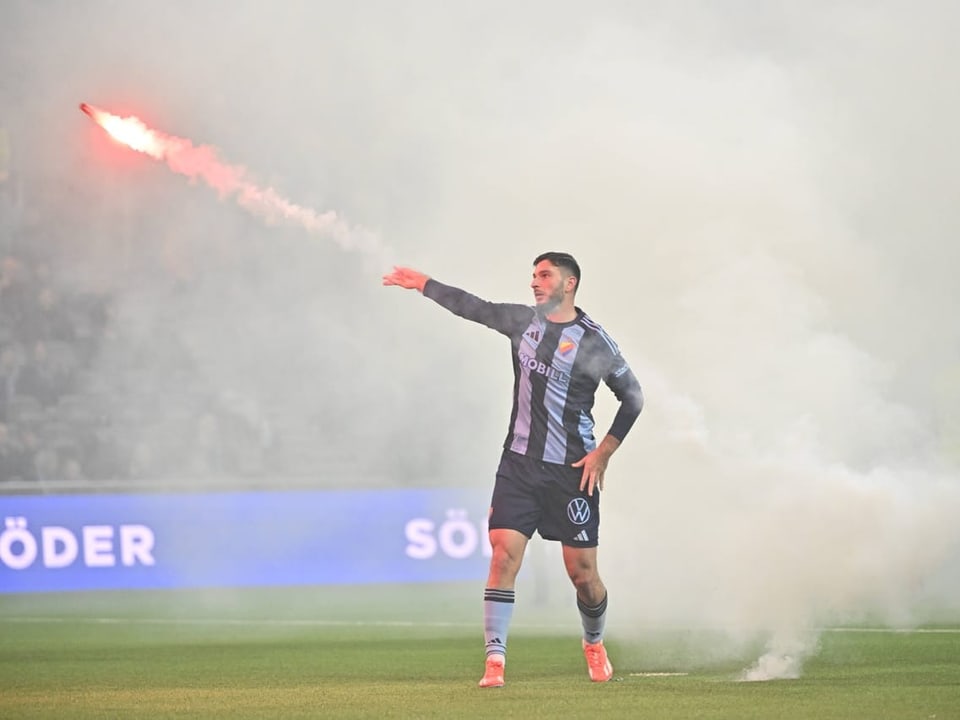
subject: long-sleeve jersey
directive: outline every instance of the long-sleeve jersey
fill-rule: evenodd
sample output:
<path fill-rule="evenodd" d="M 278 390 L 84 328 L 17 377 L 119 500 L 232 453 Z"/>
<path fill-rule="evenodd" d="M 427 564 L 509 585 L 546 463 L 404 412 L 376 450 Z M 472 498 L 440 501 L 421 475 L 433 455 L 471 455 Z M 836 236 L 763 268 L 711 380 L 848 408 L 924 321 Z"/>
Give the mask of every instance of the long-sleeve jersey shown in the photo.
<path fill-rule="evenodd" d="M 576 319 L 565 323 L 550 322 L 531 306 L 486 301 L 457 288 L 429 279 L 422 293 L 458 316 L 484 325 L 508 337 L 511 341 L 514 376 L 513 405 L 504 448 L 548 463 L 571 464 L 596 448 L 592 410 L 598 385 L 602 380 L 619 400 L 620 405 L 608 433 L 622 441 L 643 409 L 643 396 L 640 384 L 613 340 L 602 328 L 580 309 L 576 307 Z"/>

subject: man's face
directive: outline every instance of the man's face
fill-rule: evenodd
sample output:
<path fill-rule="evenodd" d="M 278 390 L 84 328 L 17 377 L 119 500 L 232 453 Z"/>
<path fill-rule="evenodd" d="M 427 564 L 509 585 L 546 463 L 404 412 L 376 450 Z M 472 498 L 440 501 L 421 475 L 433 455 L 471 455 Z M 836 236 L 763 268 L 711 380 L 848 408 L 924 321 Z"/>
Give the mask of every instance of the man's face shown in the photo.
<path fill-rule="evenodd" d="M 563 301 L 565 292 L 570 281 L 570 276 L 563 272 L 561 268 L 555 265 L 548 260 L 543 260 L 535 266 L 531 283 L 537 307 L 548 311 L 557 306 Z"/>

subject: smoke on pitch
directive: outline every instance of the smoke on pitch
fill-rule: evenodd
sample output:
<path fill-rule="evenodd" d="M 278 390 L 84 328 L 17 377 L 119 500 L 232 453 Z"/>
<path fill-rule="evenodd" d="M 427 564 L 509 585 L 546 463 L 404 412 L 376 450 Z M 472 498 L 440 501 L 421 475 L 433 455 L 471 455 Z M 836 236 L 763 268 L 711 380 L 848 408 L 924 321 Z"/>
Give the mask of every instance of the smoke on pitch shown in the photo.
<path fill-rule="evenodd" d="M 100 359 L 104 382 L 121 368 L 146 390 L 193 382 L 252 413 L 312 428 L 324 421 L 343 471 L 395 484 L 488 483 L 507 415 L 509 380 L 503 341 L 395 289 L 383 290 L 363 261 L 287 229 L 266 228 L 167 173 L 101 145 L 74 108 L 80 99 L 139 114 L 162 129 L 216 145 L 303 204 L 333 210 L 384 235 L 399 259 L 491 298 L 526 300 L 530 259 L 545 248 L 569 248 L 585 266 L 581 304 L 615 335 L 646 387 L 648 408 L 610 470 L 601 561 L 612 592 L 611 635 L 637 638 L 637 663 L 650 628 L 703 627 L 723 633 L 733 656 L 756 651 L 759 660 L 744 663 L 751 677 L 790 676 L 816 648 L 817 628 L 828 622 L 921 622 L 955 598 L 957 470 L 960 331 L 954 322 L 957 215 L 951 192 L 958 107 L 945 74 L 957 59 L 946 34 L 958 11 L 944 2 L 908 10 L 896 3 L 785 5 L 673 3 L 495 6 L 465 10 L 427 1 L 411 5 L 295 3 L 268 9 L 257 3 L 166 3 L 144 24 L 141 9 L 113 2 L 35 4 L 17 2 L 3 8 L 4 121 L 24 144 L 17 161 L 49 190 L 33 211 L 57 238 L 69 281 L 115 291 L 116 338 Z M 130 413 L 166 411 L 163 391 L 130 398 Z M 186 379 L 176 357 L 160 362 L 174 348 L 190 362 Z M 609 420 L 612 402 L 600 400 L 600 425 Z M 558 563 L 556 594 L 567 593 Z"/>

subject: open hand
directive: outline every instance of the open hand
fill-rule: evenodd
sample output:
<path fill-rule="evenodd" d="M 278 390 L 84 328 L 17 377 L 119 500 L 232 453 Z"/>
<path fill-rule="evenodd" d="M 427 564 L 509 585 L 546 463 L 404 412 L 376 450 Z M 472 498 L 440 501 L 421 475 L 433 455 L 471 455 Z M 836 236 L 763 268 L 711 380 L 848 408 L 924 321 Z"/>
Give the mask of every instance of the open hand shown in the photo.
<path fill-rule="evenodd" d="M 392 272 L 384 275 L 381 282 L 385 286 L 398 286 L 407 289 L 415 289 L 422 292 L 425 284 L 429 277 L 423 273 L 406 267 L 395 266 Z"/>

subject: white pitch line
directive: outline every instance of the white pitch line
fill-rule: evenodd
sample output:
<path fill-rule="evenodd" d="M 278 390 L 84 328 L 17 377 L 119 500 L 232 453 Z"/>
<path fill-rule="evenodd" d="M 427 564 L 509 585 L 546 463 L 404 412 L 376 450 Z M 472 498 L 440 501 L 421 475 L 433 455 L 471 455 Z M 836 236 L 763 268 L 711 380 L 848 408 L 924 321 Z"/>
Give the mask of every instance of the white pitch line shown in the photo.
<path fill-rule="evenodd" d="M 3 622 L 26 623 L 70 623 L 103 624 L 212 625 L 222 625 L 312 626 L 360 627 L 365 626 L 388 627 L 472 627 L 475 623 L 395 621 L 348 621 L 297 619 L 241 619 L 219 618 L 143 618 L 25 616 L 0 618 Z"/>
<path fill-rule="evenodd" d="M 686 672 L 633 672 L 628 674 L 631 677 L 670 677 L 687 676 L 690 674 Z"/>
<path fill-rule="evenodd" d="M 956 634 L 960 633 L 960 628 L 881 628 L 835 627 L 822 629 L 824 632 L 845 633 L 888 633 L 911 634 Z"/>
<path fill-rule="evenodd" d="M 195 618 L 144 618 L 96 617 L 31 616 L 9 616 L 0 618 L 0 622 L 31 624 L 53 623 L 114 624 L 173 625 L 272 626 L 281 626 L 302 627 L 306 626 L 327 627 L 398 627 L 407 628 L 424 627 L 447 628 L 475 628 L 478 622 L 357 620 L 287 619 Z M 555 624 L 531 624 L 522 622 L 513 624 L 516 628 L 537 629 L 563 629 L 565 625 Z"/>
<path fill-rule="evenodd" d="M 17 623 L 75 623 L 98 624 L 213 625 L 242 626 L 247 625 L 282 626 L 353 627 L 400 627 L 473 628 L 478 624 L 472 621 L 468 622 L 392 620 L 335 620 L 313 619 L 252 618 L 145 618 L 43 616 L 0 616 L 0 622 Z M 821 628 L 819 632 L 840 633 L 938 634 L 960 634 L 960 627 L 939 628 L 831 627 Z M 513 627 L 531 629 L 567 629 L 567 624 L 524 623 L 514 623 Z"/>

